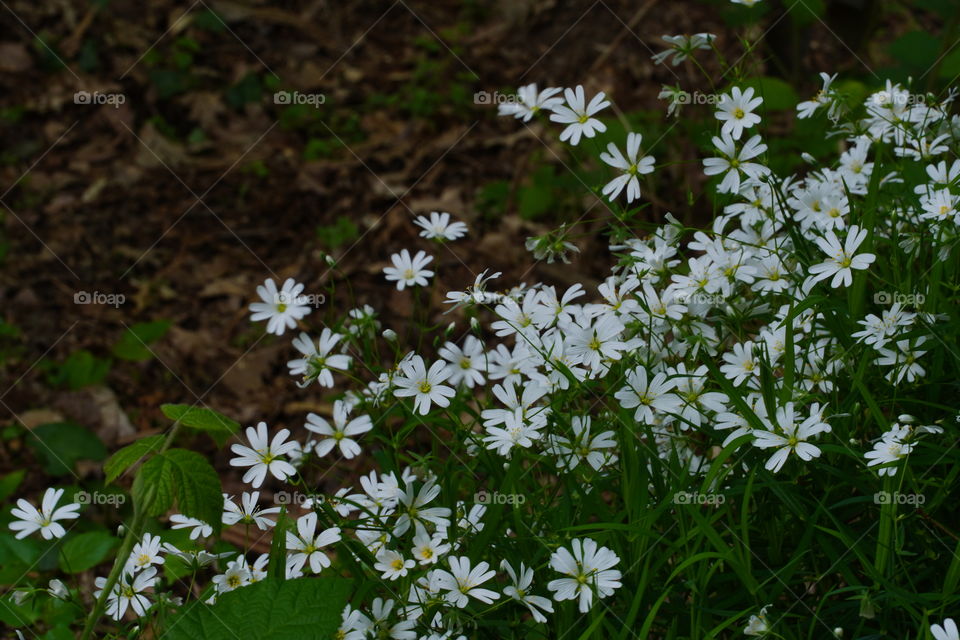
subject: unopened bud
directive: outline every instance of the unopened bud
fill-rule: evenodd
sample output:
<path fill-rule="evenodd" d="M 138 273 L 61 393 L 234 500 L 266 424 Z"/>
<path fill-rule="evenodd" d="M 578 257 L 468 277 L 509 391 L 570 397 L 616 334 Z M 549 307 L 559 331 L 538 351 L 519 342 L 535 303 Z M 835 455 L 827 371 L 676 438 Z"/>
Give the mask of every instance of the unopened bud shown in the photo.
<path fill-rule="evenodd" d="M 396 332 L 390 329 L 385 329 L 382 333 L 383 338 L 391 342 L 396 341 L 397 337 Z"/>

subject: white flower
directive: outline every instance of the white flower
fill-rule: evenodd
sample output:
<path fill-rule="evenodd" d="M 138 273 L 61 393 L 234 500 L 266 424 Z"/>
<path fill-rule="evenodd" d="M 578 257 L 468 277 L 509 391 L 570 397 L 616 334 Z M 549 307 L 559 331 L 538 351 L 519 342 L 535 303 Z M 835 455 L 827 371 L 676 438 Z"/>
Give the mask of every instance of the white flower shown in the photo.
<path fill-rule="evenodd" d="M 222 574 L 213 577 L 212 582 L 215 586 L 218 593 L 222 593 L 232 591 L 237 588 L 250 584 L 252 578 L 252 574 L 243 557 L 242 557 L 228 563 L 226 571 Z"/>
<path fill-rule="evenodd" d="M 391 255 L 392 267 L 384 267 L 383 271 L 388 281 L 396 281 L 397 289 L 401 291 L 406 287 L 415 285 L 424 286 L 428 284 L 428 279 L 433 276 L 434 272 L 424 268 L 434 259 L 421 250 L 412 259 L 407 249 L 403 249 L 400 253 Z"/>
<path fill-rule="evenodd" d="M 68 600 L 70 595 L 69 589 L 66 586 L 60 579 L 51 579 L 48 584 L 47 592 L 54 597 L 63 600 Z"/>
<path fill-rule="evenodd" d="M 534 441 L 540 439 L 539 429 L 546 425 L 542 423 L 527 423 L 524 418 L 522 409 L 518 408 L 511 412 L 506 414 L 503 428 L 492 426 L 485 427 L 488 435 L 483 438 L 487 449 L 495 450 L 499 455 L 508 456 L 513 447 L 517 446 L 525 448 L 531 447 Z"/>
<path fill-rule="evenodd" d="M 631 203 L 640 198 L 641 193 L 638 175 L 653 173 L 655 160 L 653 156 L 645 156 L 638 159 L 642 135 L 635 133 L 629 133 L 627 137 L 627 156 L 623 155 L 614 143 L 608 143 L 607 152 L 600 154 L 600 159 L 607 164 L 624 172 L 603 187 L 602 193 L 611 200 L 615 199 L 626 186 L 627 192 L 627 202 Z"/>
<path fill-rule="evenodd" d="M 170 515 L 171 529 L 180 529 L 187 528 L 191 529 L 190 536 L 191 540 L 196 540 L 201 537 L 208 537 L 212 535 L 213 529 L 211 525 L 201 520 L 189 517 L 179 514 Z"/>
<path fill-rule="evenodd" d="M 656 54 L 652 58 L 656 64 L 661 64 L 666 60 L 672 56 L 671 64 L 675 67 L 692 55 L 694 51 L 698 49 L 705 50 L 711 50 L 712 43 L 716 36 L 708 33 L 698 33 L 691 36 L 687 35 L 677 35 L 673 36 L 667 35 L 661 36 L 661 39 L 668 43 L 671 47 L 661 52 Z"/>
<path fill-rule="evenodd" d="M 311 512 L 297 519 L 297 534 L 290 531 L 286 531 L 286 544 L 288 553 L 287 564 L 288 573 L 298 574 L 305 564 L 309 564 L 311 571 L 316 574 L 326 567 L 330 566 L 331 561 L 322 550 L 325 546 L 341 541 L 341 533 L 338 527 L 328 528 L 317 535 L 317 513 Z"/>
<path fill-rule="evenodd" d="M 798 425 L 796 421 L 793 402 L 789 402 L 776 410 L 776 425 L 772 425 L 764 418 L 767 430 L 753 430 L 755 437 L 754 446 L 762 449 L 774 447 L 778 449 L 765 464 L 765 468 L 775 473 L 782 468 L 790 453 L 793 452 L 804 461 L 808 461 L 815 457 L 819 457 L 821 453 L 820 449 L 806 440 L 826 431 L 830 431 L 830 426 L 822 421 L 821 416 L 815 413 Z"/>
<path fill-rule="evenodd" d="M 738 152 L 736 148 L 736 143 L 729 133 L 721 131 L 721 137 L 713 137 L 712 142 L 722 156 L 709 158 L 703 161 L 705 175 L 712 176 L 727 172 L 717 189 L 721 193 L 738 193 L 741 188 L 741 172 L 753 180 L 759 180 L 770 173 L 768 168 L 760 164 L 748 161 L 758 156 L 766 151 L 767 147 L 761 140 L 759 135 L 752 136 Z"/>
<path fill-rule="evenodd" d="M 821 106 L 830 105 L 828 112 L 828 117 L 835 118 L 837 114 L 838 104 L 836 100 L 835 92 L 831 90 L 831 84 L 837 78 L 837 74 L 830 75 L 821 71 L 820 76 L 823 82 L 822 88 L 815 97 L 808 101 L 801 102 L 797 106 L 798 118 L 803 119 L 811 117 Z"/>
<path fill-rule="evenodd" d="M 621 561 L 613 551 L 605 547 L 599 547 L 595 541 L 589 538 L 571 540 L 572 553 L 562 546 L 551 555 L 550 564 L 551 568 L 567 577 L 550 581 L 547 586 L 549 590 L 554 592 L 553 597 L 557 602 L 579 598 L 579 611 L 584 614 L 590 610 L 595 590 L 600 600 L 607 597 L 620 587 L 621 572 L 613 568 Z"/>
<path fill-rule="evenodd" d="M 352 357 L 342 354 L 330 354 L 343 335 L 332 332 L 329 328 L 324 328 L 319 339 L 318 343 L 314 344 L 307 333 L 303 332 L 292 341 L 293 346 L 305 357 L 288 361 L 287 365 L 291 375 L 302 375 L 302 381 L 299 386 L 304 387 L 314 380 L 323 387 L 332 388 L 334 384 L 332 370 L 346 371 L 351 366 Z"/>
<path fill-rule="evenodd" d="M 897 466 L 888 464 L 897 462 L 911 453 L 914 445 L 903 442 L 910 434 L 910 427 L 895 424 L 891 429 L 884 433 L 880 441 L 876 443 L 873 450 L 866 453 L 865 456 L 869 461 L 867 466 L 886 465 L 878 470 L 880 476 L 888 475 L 893 477 L 897 472 Z"/>
<path fill-rule="evenodd" d="M 407 575 L 409 569 L 414 567 L 416 563 L 413 559 L 405 559 L 401 553 L 397 551 L 388 549 L 381 549 L 376 555 L 375 560 L 374 569 L 381 572 L 381 578 L 389 580 L 394 580 Z"/>
<path fill-rule="evenodd" d="M 564 93 L 566 104 L 554 106 L 549 120 L 567 125 L 560 135 L 560 142 L 569 140 L 571 145 L 576 146 L 579 142 L 582 135 L 590 139 L 595 136 L 597 132 L 604 132 L 607 128 L 601 121 L 591 117 L 611 104 L 605 98 L 604 92 L 599 93 L 586 104 L 583 86 L 579 85 L 574 89 L 565 89 Z"/>
<path fill-rule="evenodd" d="M 960 640 L 960 633 L 953 619 L 947 617 L 944 621 L 942 626 L 937 624 L 931 625 L 930 630 L 936 640 Z"/>
<path fill-rule="evenodd" d="M 714 116 L 723 123 L 720 134 L 730 135 L 734 140 L 739 140 L 743 133 L 744 129 L 750 128 L 760 122 L 762 118 L 752 112 L 763 102 L 762 96 L 754 98 L 754 90 L 751 86 L 741 92 L 740 87 L 733 87 L 731 94 L 722 94 Z"/>
<path fill-rule="evenodd" d="M 246 434 L 250 447 L 237 444 L 233 444 L 230 449 L 238 456 L 229 460 L 232 467 L 251 467 L 245 473 L 242 479 L 244 483 L 249 483 L 255 488 L 260 488 L 268 472 L 276 478 L 282 481 L 295 474 L 297 470 L 282 457 L 298 448 L 299 444 L 294 441 L 285 442 L 290 433 L 288 429 L 280 429 L 268 444 L 268 430 L 265 422 L 259 422 L 256 428 L 247 427 Z"/>
<path fill-rule="evenodd" d="M 416 527 L 416 533 L 413 539 L 413 545 L 412 554 L 415 560 L 421 565 L 427 565 L 434 564 L 444 555 L 450 551 L 451 545 L 444 543 L 443 538 L 439 535 L 430 536 L 424 527 L 418 523 Z"/>
<path fill-rule="evenodd" d="M 744 630 L 745 635 L 754 637 L 766 635 L 770 629 L 769 623 L 765 612 L 773 605 L 767 605 L 763 607 L 758 615 L 751 615 Z"/>
<path fill-rule="evenodd" d="M 672 392 L 676 385 L 676 380 L 668 380 L 665 373 L 658 373 L 648 382 L 648 374 L 645 368 L 639 367 L 628 372 L 626 379 L 627 385 L 616 392 L 614 396 L 625 409 L 637 408 L 633 418 L 639 422 L 653 424 L 656 413 L 675 413 L 679 411 L 682 403 L 681 399 Z"/>
<path fill-rule="evenodd" d="M 549 599 L 542 596 L 532 595 L 528 593 L 533 581 L 534 573 L 532 568 L 527 567 L 521 562 L 519 566 L 519 571 L 515 572 L 507 561 L 503 560 L 500 566 L 510 577 L 512 584 L 503 588 L 503 593 L 526 606 L 536 622 L 543 623 L 548 620 L 541 610 L 552 614 L 554 610 Z"/>
<path fill-rule="evenodd" d="M 548 452 L 557 457 L 558 467 L 573 470 L 583 460 L 596 470 L 600 470 L 604 465 L 615 459 L 612 451 L 604 450 L 616 448 L 616 442 L 613 431 L 605 431 L 596 435 L 591 438 L 591 418 L 587 416 L 574 416 L 571 420 L 571 426 L 574 433 L 573 437 L 569 439 L 561 436 L 551 436 Z"/>
<path fill-rule="evenodd" d="M 404 490 L 400 491 L 397 509 L 400 514 L 392 532 L 396 536 L 401 536 L 408 530 L 411 524 L 431 523 L 436 526 L 446 526 L 447 520 L 450 515 L 450 509 L 443 507 L 425 507 L 440 495 L 441 489 L 432 479 L 424 484 L 418 493 L 414 491 L 412 481 L 407 481 Z"/>
<path fill-rule="evenodd" d="M 237 505 L 230 497 L 224 494 L 224 511 L 222 515 L 222 523 L 228 526 L 232 526 L 238 523 L 242 523 L 246 525 L 254 524 L 261 530 L 265 530 L 269 527 L 275 526 L 276 522 L 264 516 L 271 514 L 280 513 L 281 507 L 274 507 L 260 510 L 258 503 L 260 494 L 257 490 L 253 492 L 243 492 L 241 498 L 241 506 Z"/>
<path fill-rule="evenodd" d="M 431 212 L 429 220 L 423 216 L 418 216 L 413 222 L 424 230 L 420 232 L 420 236 L 428 239 L 445 240 L 455 240 L 466 235 L 468 230 L 466 224 L 462 222 L 451 222 L 451 217 L 449 213 L 443 212 Z"/>
<path fill-rule="evenodd" d="M 509 101 L 498 105 L 498 115 L 503 116 L 511 115 L 528 123 L 540 110 L 552 110 L 562 104 L 563 100 L 556 95 L 561 92 L 562 88 L 545 88 L 542 92 L 538 92 L 537 85 L 533 83 L 519 88 L 517 92 L 518 101 Z"/>
<path fill-rule="evenodd" d="M 126 612 L 128 607 L 132 609 L 137 616 L 143 616 L 152 604 L 148 598 L 141 593 L 156 582 L 157 568 L 150 566 L 131 580 L 132 576 L 124 573 L 113 586 L 107 600 L 107 614 L 117 621 L 121 620 Z M 97 577 L 94 582 L 98 590 L 94 593 L 94 598 L 99 598 L 108 579 L 104 577 Z"/>
<path fill-rule="evenodd" d="M 471 569 L 471 560 L 466 557 L 452 557 L 448 559 L 450 571 L 438 569 L 436 578 L 441 589 L 448 591 L 446 596 L 449 602 L 458 608 L 466 607 L 471 596 L 489 605 L 500 596 L 497 592 L 478 587 L 495 576 L 496 571 L 490 570 L 487 562 L 481 562 Z"/>
<path fill-rule="evenodd" d="M 867 230 L 853 224 L 849 229 L 843 246 L 833 231 L 828 231 L 825 237 L 817 240 L 817 244 L 823 252 L 828 255 L 828 259 L 821 263 L 809 268 L 812 282 L 818 282 L 832 276 L 831 287 L 848 286 L 852 285 L 852 270 L 865 270 L 875 261 L 876 255 L 869 253 L 856 255 L 856 251 L 867 235 Z"/>
<path fill-rule="evenodd" d="M 758 381 L 760 362 L 754 354 L 755 344 L 751 342 L 735 344 L 732 352 L 723 354 L 724 365 L 720 367 L 721 372 L 737 386 L 748 378 L 753 382 Z"/>
<path fill-rule="evenodd" d="M 472 335 L 468 335 L 462 348 L 452 342 L 448 342 L 438 350 L 438 355 L 448 362 L 448 377 L 447 382 L 451 385 L 456 386 L 461 384 L 471 389 L 478 385 L 483 385 L 485 379 L 483 373 L 486 369 L 483 344 L 478 338 Z"/>
<path fill-rule="evenodd" d="M 250 303 L 249 309 L 252 313 L 251 317 L 252 321 L 268 320 L 267 332 L 277 335 L 282 335 L 286 329 L 291 329 L 295 327 L 298 321 L 310 313 L 311 309 L 305 296 L 301 295 L 304 288 L 303 284 L 298 283 L 292 278 L 287 278 L 279 292 L 273 279 L 267 278 L 263 285 L 257 286 L 257 292 L 263 302 Z"/>
<path fill-rule="evenodd" d="M 22 498 L 17 501 L 17 507 L 11 510 L 11 515 L 16 519 L 8 525 L 10 529 L 18 532 L 15 537 L 21 539 L 37 531 L 41 532 L 42 537 L 46 540 L 63 537 L 67 531 L 56 520 L 75 519 L 79 517 L 80 504 L 71 503 L 58 508 L 57 504 L 64 493 L 64 489 L 47 488 L 42 498 L 40 511 L 33 504 Z"/>
<path fill-rule="evenodd" d="M 133 574 L 146 568 L 154 564 L 159 565 L 165 564 L 164 558 L 160 557 L 161 546 L 161 542 L 160 538 L 149 533 L 146 533 L 141 541 L 134 545 L 126 564 L 124 568 L 125 573 Z"/>
<path fill-rule="evenodd" d="M 423 415 L 429 413 L 432 402 L 441 407 L 447 407 L 450 403 L 449 398 L 455 395 L 454 389 L 444 384 L 450 376 L 446 363 L 441 360 L 433 363 L 428 371 L 421 356 L 417 355 L 402 363 L 400 373 L 395 376 L 393 380 L 395 386 L 394 395 L 398 397 L 415 397 L 414 410 Z"/>
<path fill-rule="evenodd" d="M 305 426 L 309 431 L 325 436 L 313 447 L 317 456 L 326 456 L 334 447 L 339 446 L 341 453 L 346 459 L 350 459 L 360 454 L 361 448 L 353 437 L 368 432 L 373 428 L 373 424 L 369 416 L 363 415 L 348 421 L 349 415 L 349 407 L 344 401 L 338 400 L 334 403 L 333 416 L 334 427 L 330 425 L 325 419 L 314 413 L 309 413 Z"/>

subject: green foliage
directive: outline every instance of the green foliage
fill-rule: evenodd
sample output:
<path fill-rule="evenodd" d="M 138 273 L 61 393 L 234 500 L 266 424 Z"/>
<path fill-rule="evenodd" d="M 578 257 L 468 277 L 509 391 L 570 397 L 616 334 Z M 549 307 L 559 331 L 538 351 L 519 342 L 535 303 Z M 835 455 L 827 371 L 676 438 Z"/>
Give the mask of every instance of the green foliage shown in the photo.
<path fill-rule="evenodd" d="M 133 493 L 139 507 L 152 516 L 158 516 L 167 512 L 176 500 L 179 511 L 189 517 L 197 518 L 208 523 L 218 532 L 220 527 L 223 501 L 219 476 L 207 459 L 195 452 L 184 449 L 170 449 L 153 456 L 142 465 L 135 480 Z"/>
<path fill-rule="evenodd" d="M 742 89 L 753 87 L 757 96 L 764 98 L 762 109 L 768 111 L 794 110 L 800 100 L 795 90 L 787 83 L 779 78 L 769 77 L 748 78 L 736 84 Z"/>
<path fill-rule="evenodd" d="M 117 451 L 104 463 L 105 481 L 108 484 L 112 482 L 130 467 L 143 459 L 148 455 L 161 449 L 164 438 L 162 434 L 143 438 Z"/>
<path fill-rule="evenodd" d="M 149 346 L 163 337 L 167 332 L 171 324 L 168 320 L 134 324 L 126 329 L 119 340 L 114 346 L 112 351 L 115 356 L 124 360 L 137 361 L 143 361 L 151 359 L 154 355 Z"/>
<path fill-rule="evenodd" d="M 49 384 L 74 390 L 101 383 L 109 372 L 111 364 L 111 360 L 98 358 L 86 350 L 79 350 L 72 353 L 62 364 L 49 366 L 52 371 L 48 377 Z"/>
<path fill-rule="evenodd" d="M 335 578 L 301 578 L 282 582 L 269 578 L 244 588 L 222 594 L 212 606 L 199 603 L 185 608 L 183 612 L 170 618 L 164 637 L 168 640 L 194 640 L 199 637 L 208 640 L 234 640 L 240 635 L 246 640 L 325 640 L 332 637 L 339 625 L 341 613 L 349 593 L 350 582 Z"/>
<path fill-rule="evenodd" d="M 247 103 L 255 103 L 261 101 L 264 93 L 263 86 L 260 76 L 254 73 L 248 73 L 237 83 L 226 89 L 225 94 L 225 98 L 228 105 L 237 110 L 242 109 Z"/>
<path fill-rule="evenodd" d="M 63 543 L 60 554 L 60 569 L 67 573 L 77 574 L 88 570 L 102 563 L 120 542 L 115 537 L 103 531 L 91 531 L 71 536 Z"/>
<path fill-rule="evenodd" d="M 184 426 L 206 432 L 221 446 L 231 436 L 240 430 L 240 424 L 234 420 L 214 410 L 204 407 L 199 407 L 182 404 L 163 404 L 161 410 L 165 416 L 171 420 L 178 421 Z"/>
<path fill-rule="evenodd" d="M 333 224 L 329 225 L 322 225 L 317 227 L 316 232 L 317 237 L 322 246 L 331 251 L 346 245 L 356 240 L 359 236 L 359 230 L 355 223 L 347 216 L 339 216 Z"/>
<path fill-rule="evenodd" d="M 20 485 L 26 473 L 25 468 L 8 473 L 0 478 L 0 501 L 6 500 Z"/>
<path fill-rule="evenodd" d="M 31 431 L 32 437 L 28 441 L 34 449 L 38 458 L 44 462 L 43 472 L 53 476 L 60 476 L 73 473 L 74 465 L 78 460 L 103 460 L 107 454 L 106 448 L 98 437 L 88 429 L 74 423 L 65 422 L 63 423 L 50 423 L 38 426 Z"/>

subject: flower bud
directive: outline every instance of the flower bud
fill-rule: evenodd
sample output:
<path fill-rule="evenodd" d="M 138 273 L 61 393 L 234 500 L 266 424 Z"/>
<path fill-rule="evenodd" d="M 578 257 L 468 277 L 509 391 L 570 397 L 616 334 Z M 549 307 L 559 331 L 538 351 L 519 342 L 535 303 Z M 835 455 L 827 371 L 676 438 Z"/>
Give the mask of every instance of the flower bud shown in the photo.
<path fill-rule="evenodd" d="M 397 336 L 396 332 L 390 329 L 385 329 L 382 333 L 383 338 L 389 341 L 393 342 L 397 340 Z"/>

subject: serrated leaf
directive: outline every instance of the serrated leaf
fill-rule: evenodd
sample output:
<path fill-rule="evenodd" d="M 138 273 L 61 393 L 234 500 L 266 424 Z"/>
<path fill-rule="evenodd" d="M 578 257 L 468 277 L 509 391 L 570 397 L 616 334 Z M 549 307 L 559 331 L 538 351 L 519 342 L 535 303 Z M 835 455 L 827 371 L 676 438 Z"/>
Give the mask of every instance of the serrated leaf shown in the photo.
<path fill-rule="evenodd" d="M 40 425 L 30 432 L 36 438 L 29 441 L 38 454 L 45 462 L 44 471 L 51 475 L 65 475 L 73 472 L 75 462 L 82 459 L 101 460 L 107 456 L 106 448 L 97 436 L 87 429 L 75 423 L 64 422 Z"/>
<path fill-rule="evenodd" d="M 171 323 L 167 320 L 147 323 L 137 323 L 127 328 L 113 348 L 113 354 L 119 358 L 134 361 L 142 361 L 151 359 L 154 355 L 148 346 L 164 336 L 169 329 Z"/>
<path fill-rule="evenodd" d="M 167 459 L 161 454 L 150 458 L 140 468 L 133 486 L 133 494 L 138 506 L 151 516 L 159 516 L 167 512 L 173 503 L 175 478 L 174 473 Z"/>
<path fill-rule="evenodd" d="M 187 427 L 207 432 L 216 440 L 219 446 L 230 436 L 238 432 L 240 428 L 239 423 L 211 409 L 183 404 L 163 404 L 160 409 L 166 417 Z"/>
<path fill-rule="evenodd" d="M 104 463 L 105 483 L 110 484 L 126 470 L 149 454 L 160 450 L 164 437 L 163 435 L 156 435 L 143 438 L 117 451 Z"/>
<path fill-rule="evenodd" d="M 184 449 L 171 449 L 162 454 L 175 475 L 177 501 L 180 512 L 189 517 L 197 518 L 211 525 L 218 532 L 220 527 L 224 503 L 219 476 L 206 458 L 195 452 Z"/>
<path fill-rule="evenodd" d="M 116 538 L 105 532 L 95 531 L 75 535 L 66 540 L 61 549 L 60 558 L 60 569 L 66 572 L 75 574 L 84 572 L 96 566 L 106 559 L 110 552 L 119 542 Z"/>
<path fill-rule="evenodd" d="M 198 637 L 207 640 L 235 640 L 238 636 L 248 640 L 319 640 L 331 638 L 340 624 L 341 613 L 350 591 L 350 582 L 339 578 L 301 578 L 280 582 L 269 578 L 221 595 L 213 606 L 198 604 L 188 607 L 170 620 L 164 638 L 168 640 L 193 640 Z"/>

